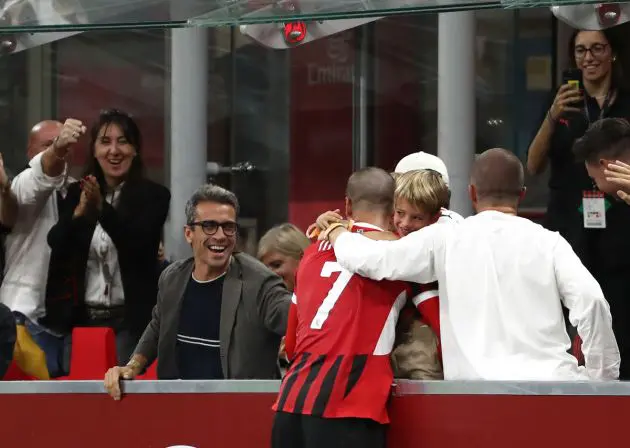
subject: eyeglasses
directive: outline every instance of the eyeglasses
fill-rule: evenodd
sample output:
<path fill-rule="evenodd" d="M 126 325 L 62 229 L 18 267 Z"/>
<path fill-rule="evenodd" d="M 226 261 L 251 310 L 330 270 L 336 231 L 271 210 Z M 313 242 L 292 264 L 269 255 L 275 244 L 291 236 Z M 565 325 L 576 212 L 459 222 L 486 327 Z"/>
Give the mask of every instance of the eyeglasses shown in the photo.
<path fill-rule="evenodd" d="M 595 43 L 590 48 L 584 47 L 586 46 L 580 45 L 575 47 L 574 51 L 576 58 L 581 59 L 585 57 L 588 51 L 593 57 L 598 58 L 605 55 L 608 44 Z"/>
<path fill-rule="evenodd" d="M 194 222 L 188 224 L 189 227 L 201 227 L 202 231 L 209 236 L 214 235 L 218 230 L 220 226 L 222 228 L 223 232 L 226 236 L 234 236 L 238 230 L 238 224 L 232 221 L 222 222 L 222 223 L 212 220 L 208 220 L 204 221 Z"/>

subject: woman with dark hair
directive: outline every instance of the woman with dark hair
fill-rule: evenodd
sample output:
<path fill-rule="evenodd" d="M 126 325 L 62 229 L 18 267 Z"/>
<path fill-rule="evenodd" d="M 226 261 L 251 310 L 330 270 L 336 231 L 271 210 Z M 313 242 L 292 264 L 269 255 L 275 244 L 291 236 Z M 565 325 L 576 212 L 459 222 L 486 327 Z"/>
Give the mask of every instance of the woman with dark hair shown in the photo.
<path fill-rule="evenodd" d="M 168 189 L 144 178 L 141 157 L 141 133 L 135 121 L 126 113 L 118 110 L 109 110 L 101 113 L 90 134 L 90 158 L 84 179 L 69 186 L 67 197 L 61 207 L 60 220 L 48 233 L 48 242 L 52 250 L 51 277 L 55 267 L 72 266 L 71 285 L 63 275 L 50 279 L 47 294 L 47 309 L 49 316 L 55 305 L 54 299 L 72 290 L 71 296 L 72 312 L 55 313 L 71 325 L 112 327 L 116 333 L 117 351 L 120 364 L 126 362 L 150 319 L 152 308 L 156 302 L 158 274 L 156 270 L 156 262 L 163 226 L 168 213 L 170 194 Z"/>
<path fill-rule="evenodd" d="M 603 196 L 589 177 L 584 163 L 576 161 L 573 151 L 574 142 L 583 135 L 591 124 L 605 117 L 630 119 L 630 92 L 625 89 L 622 67 L 624 61 L 620 60 L 623 50 L 610 30 L 598 31 L 576 30 L 569 41 L 570 58 L 575 68 L 581 70 L 584 90 L 578 91 L 567 85 L 561 86 L 536 136 L 530 145 L 527 163 L 528 171 L 532 174 L 541 174 L 548 162 L 550 166 L 549 197 L 545 226 L 560 233 L 570 244 L 600 285 L 609 304 L 613 318 L 613 329 L 620 348 L 622 360 L 619 379 L 630 380 L 630 316 L 627 297 L 630 292 L 630 278 L 627 274 L 630 267 L 627 257 L 610 256 L 614 253 L 623 253 L 630 242 L 625 236 L 630 225 L 630 210 L 615 197 Z M 601 220 L 596 228 L 590 225 L 584 217 L 583 198 L 596 197 L 602 211 Z M 580 339 L 574 340 L 573 353 L 580 357 Z M 569 334 L 576 334 L 568 324 Z"/>
<path fill-rule="evenodd" d="M 593 184 L 588 176 L 583 163 L 576 162 L 572 150 L 573 142 L 582 136 L 590 124 L 604 117 L 630 117 L 630 94 L 623 88 L 620 56 L 621 50 L 609 30 L 599 31 L 575 30 L 569 42 L 569 56 L 573 66 L 582 72 L 583 90 L 577 90 L 566 84 L 560 87 L 537 134 L 530 145 L 528 153 L 527 164 L 528 171 L 534 175 L 541 174 L 549 163 L 550 168 L 549 189 L 549 198 L 545 225 L 550 229 L 558 231 L 568 240 L 587 266 L 583 213 L 581 208 L 584 191 L 593 190 Z"/>

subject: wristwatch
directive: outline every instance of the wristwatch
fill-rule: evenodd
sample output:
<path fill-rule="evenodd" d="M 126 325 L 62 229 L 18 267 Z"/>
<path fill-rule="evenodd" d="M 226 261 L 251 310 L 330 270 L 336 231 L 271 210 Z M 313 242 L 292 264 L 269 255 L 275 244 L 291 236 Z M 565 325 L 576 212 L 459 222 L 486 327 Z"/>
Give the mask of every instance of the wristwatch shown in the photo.
<path fill-rule="evenodd" d="M 130 359 L 126 365 L 128 367 L 130 367 L 135 370 L 140 371 L 142 366 L 141 365 L 138 361 L 132 358 L 133 359 Z"/>

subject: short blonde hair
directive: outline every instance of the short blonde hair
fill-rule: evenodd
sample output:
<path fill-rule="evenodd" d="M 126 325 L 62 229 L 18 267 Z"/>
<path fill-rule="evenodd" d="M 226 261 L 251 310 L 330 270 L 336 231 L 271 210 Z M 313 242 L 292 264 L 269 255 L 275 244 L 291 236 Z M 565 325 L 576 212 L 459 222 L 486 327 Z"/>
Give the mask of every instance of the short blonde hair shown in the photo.
<path fill-rule="evenodd" d="M 295 259 L 299 261 L 302 257 L 305 249 L 310 245 L 310 241 L 302 231 L 294 225 L 289 223 L 283 223 L 272 228 L 265 233 L 259 241 L 257 256 L 260 261 L 270 253 L 277 252 Z"/>
<path fill-rule="evenodd" d="M 399 175 L 396 179 L 395 200 L 402 199 L 407 201 L 415 207 L 433 215 L 439 213 L 442 207 L 448 207 L 449 197 L 449 190 L 441 175 L 435 171 L 429 170 L 414 170 Z"/>

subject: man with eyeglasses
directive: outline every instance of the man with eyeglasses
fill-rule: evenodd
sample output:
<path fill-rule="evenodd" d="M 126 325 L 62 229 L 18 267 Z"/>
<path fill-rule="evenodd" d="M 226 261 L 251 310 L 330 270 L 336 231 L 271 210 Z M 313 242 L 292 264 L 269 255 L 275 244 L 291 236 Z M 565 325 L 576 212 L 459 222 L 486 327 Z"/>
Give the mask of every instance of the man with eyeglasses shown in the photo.
<path fill-rule="evenodd" d="M 184 229 L 185 237 L 193 251 L 193 258 L 173 263 L 160 276 L 158 296 L 152 319 L 127 366 L 110 368 L 105 377 L 105 387 L 112 397 L 119 399 L 121 395 L 119 379 L 133 379 L 158 357 L 157 375 L 159 379 L 267 379 L 280 378 L 276 362 L 280 339 L 285 334 L 291 297 L 281 279 L 252 257 L 242 253 L 234 253 L 237 235 L 238 200 L 233 193 L 216 185 L 204 185 L 193 194 L 186 207 L 187 224 Z"/>

